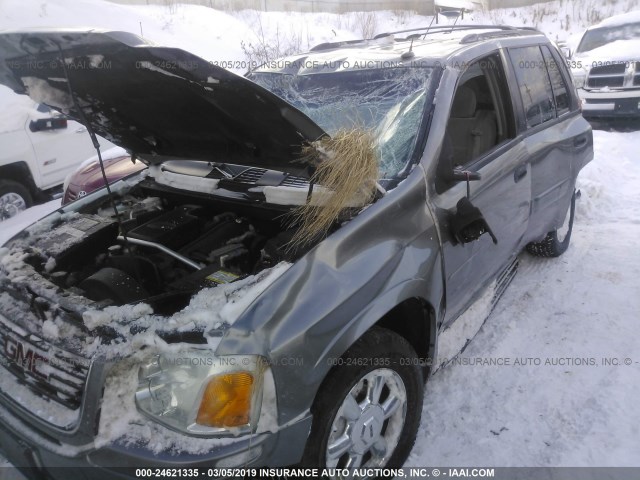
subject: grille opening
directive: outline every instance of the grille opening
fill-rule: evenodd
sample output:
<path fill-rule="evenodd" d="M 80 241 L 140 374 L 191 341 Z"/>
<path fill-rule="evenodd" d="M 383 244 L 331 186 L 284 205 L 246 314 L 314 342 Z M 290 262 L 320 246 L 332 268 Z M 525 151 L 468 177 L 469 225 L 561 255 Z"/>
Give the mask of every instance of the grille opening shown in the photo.
<path fill-rule="evenodd" d="M 248 168 L 242 172 L 233 179 L 236 182 L 248 184 L 256 184 L 263 176 L 267 171 L 266 169 L 256 168 Z M 310 184 L 306 178 L 288 174 L 279 186 L 297 187 L 301 188 L 306 187 Z"/>
<path fill-rule="evenodd" d="M 625 86 L 626 63 L 616 63 L 614 64 L 591 67 L 586 85 L 591 88 L 606 88 L 604 87 L 620 88 Z"/>

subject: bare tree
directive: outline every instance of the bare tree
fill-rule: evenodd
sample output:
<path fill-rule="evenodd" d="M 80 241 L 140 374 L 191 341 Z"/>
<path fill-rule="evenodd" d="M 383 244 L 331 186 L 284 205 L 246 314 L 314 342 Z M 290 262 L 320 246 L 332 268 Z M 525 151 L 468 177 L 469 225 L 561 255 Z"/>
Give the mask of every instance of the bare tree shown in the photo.
<path fill-rule="evenodd" d="M 354 19 L 354 23 L 353 25 L 358 32 L 362 35 L 362 38 L 372 38 L 376 32 L 377 26 L 377 18 L 375 12 L 354 12 L 353 15 Z"/>

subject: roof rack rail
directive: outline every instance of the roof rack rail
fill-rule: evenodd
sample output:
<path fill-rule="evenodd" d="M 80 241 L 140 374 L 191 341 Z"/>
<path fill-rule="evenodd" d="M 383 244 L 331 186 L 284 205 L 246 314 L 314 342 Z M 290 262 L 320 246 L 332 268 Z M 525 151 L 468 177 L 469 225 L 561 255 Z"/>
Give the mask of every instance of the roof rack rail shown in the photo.
<path fill-rule="evenodd" d="M 361 39 L 359 40 L 352 40 L 333 42 L 327 42 L 316 45 L 309 50 L 311 51 L 317 51 L 326 50 L 330 49 L 337 48 L 349 45 L 363 44 L 366 40 Z"/>
<path fill-rule="evenodd" d="M 483 29 L 503 30 L 502 36 L 506 36 L 518 32 L 526 31 L 541 32 L 533 27 L 516 27 L 504 25 L 438 25 L 436 26 L 422 27 L 378 34 L 370 40 L 375 40 L 392 35 L 404 33 L 415 32 L 402 40 L 408 41 L 429 34 L 456 31 Z M 334 42 L 327 42 L 316 45 L 309 50 L 312 52 L 326 50 L 348 46 L 352 46 L 366 43 L 369 39 L 359 39 Z M 501 36 L 496 32 L 488 32 L 484 34 L 471 34 L 462 38 L 461 43 L 471 43 L 482 40 L 484 38 L 491 38 L 490 35 Z M 417 33 L 425 31 L 427 32 L 421 33 Z"/>
<path fill-rule="evenodd" d="M 445 25 L 429 26 L 391 32 L 387 32 L 376 35 L 373 40 L 387 36 L 404 33 L 426 31 L 423 35 L 434 33 L 442 33 L 442 31 L 459 31 L 481 29 L 495 29 L 507 31 L 530 30 L 539 31 L 531 27 L 516 27 L 505 25 Z"/>
<path fill-rule="evenodd" d="M 537 30 L 533 28 L 529 28 L 518 29 L 511 31 L 499 31 L 480 33 L 474 33 L 466 35 L 460 40 L 460 44 L 468 44 L 473 43 L 484 40 L 509 36 L 516 35 L 522 35 L 534 33 L 542 33 Z"/>

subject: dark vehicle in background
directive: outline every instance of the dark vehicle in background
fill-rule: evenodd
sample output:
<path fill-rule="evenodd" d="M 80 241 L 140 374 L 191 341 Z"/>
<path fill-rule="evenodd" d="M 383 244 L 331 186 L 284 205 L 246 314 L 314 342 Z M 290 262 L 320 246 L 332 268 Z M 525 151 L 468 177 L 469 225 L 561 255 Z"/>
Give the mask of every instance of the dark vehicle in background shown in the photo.
<path fill-rule="evenodd" d="M 130 33 L 95 31 L 14 32 L 0 34 L 0 82 L 79 118 L 78 104 L 91 128 L 150 166 L 147 170 L 113 184 L 111 199 L 103 188 L 74 201 L 17 235 L 0 250 L 0 428 L 0 451 L 32 477 L 69 478 L 69 471 L 54 468 L 93 466 L 92 478 L 111 478 L 118 467 L 245 467 L 295 465 L 345 468 L 402 466 L 414 444 L 423 406 L 424 384 L 435 366 L 458 352 L 442 339 L 466 341 L 474 335 L 450 337 L 470 306 L 484 298 L 484 313 L 471 319 L 478 329 L 515 274 L 518 254 L 525 248 L 537 256 L 560 256 L 569 246 L 574 216 L 576 176 L 593 157 L 592 129 L 582 116 L 566 64 L 555 46 L 539 31 L 507 27 L 450 25 L 386 34 L 371 40 L 321 45 L 308 52 L 239 77 L 182 50 L 152 46 Z M 354 126 L 372 130 L 379 171 L 373 198 L 351 197 L 326 233 L 303 244 L 291 243 L 299 226 L 290 217 L 302 204 L 323 205 L 339 193 L 314 182 L 317 164 L 301 153 Z M 77 63 L 88 67 L 67 71 L 63 66 Z"/>
<path fill-rule="evenodd" d="M 66 179 L 63 186 L 63 193 L 62 204 L 63 206 L 96 190 L 105 187 L 104 179 L 97 156 L 89 160 L 82 163 L 81 166 Z M 106 156 L 103 155 L 103 160 L 106 177 L 109 183 L 115 182 L 123 178 L 138 172 L 147 167 L 145 164 L 139 161 L 132 160 L 131 156 L 121 149 L 113 148 L 110 155 L 108 150 Z"/>
<path fill-rule="evenodd" d="M 587 29 L 569 61 L 576 86 L 582 101 L 583 115 L 587 118 L 612 119 L 616 118 L 640 120 L 640 60 L 637 55 L 640 50 L 640 10 L 611 17 Z"/>

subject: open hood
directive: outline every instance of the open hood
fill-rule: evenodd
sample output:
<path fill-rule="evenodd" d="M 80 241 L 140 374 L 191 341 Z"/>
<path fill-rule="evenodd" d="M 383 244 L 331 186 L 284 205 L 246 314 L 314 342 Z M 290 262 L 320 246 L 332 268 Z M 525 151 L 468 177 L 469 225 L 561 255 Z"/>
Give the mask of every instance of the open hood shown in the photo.
<path fill-rule="evenodd" d="M 27 94 L 37 102 L 45 103 L 81 122 L 68 89 L 73 91 L 86 118 L 95 132 L 150 163 L 159 163 L 168 157 L 225 162 L 300 173 L 305 164 L 300 161 L 301 145 L 327 134 L 304 114 L 288 103 L 255 83 L 180 49 L 152 46 L 140 37 L 129 33 L 92 30 L 35 30 L 0 33 L 0 82 L 18 93 Z"/>

